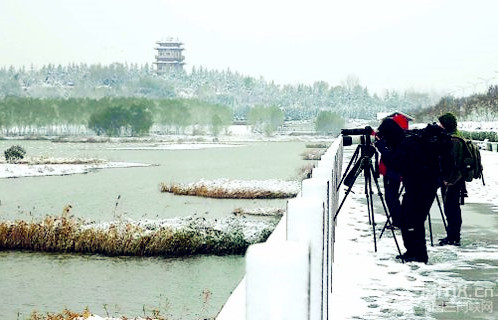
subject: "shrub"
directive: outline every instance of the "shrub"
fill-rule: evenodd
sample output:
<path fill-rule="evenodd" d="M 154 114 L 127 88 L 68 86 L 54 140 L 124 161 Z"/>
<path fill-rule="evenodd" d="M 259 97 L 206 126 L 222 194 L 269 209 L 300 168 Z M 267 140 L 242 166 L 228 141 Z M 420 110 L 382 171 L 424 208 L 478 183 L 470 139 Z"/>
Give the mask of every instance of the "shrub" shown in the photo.
<path fill-rule="evenodd" d="M 24 158 L 26 151 L 19 145 L 14 145 L 4 151 L 4 155 L 7 162 L 12 163 L 14 163 Z"/>
<path fill-rule="evenodd" d="M 487 139 L 491 142 L 495 142 L 498 141 L 498 136 L 496 132 L 490 131 L 463 131 L 463 130 L 459 132 L 466 138 L 469 139 L 482 141 L 486 139 Z"/>

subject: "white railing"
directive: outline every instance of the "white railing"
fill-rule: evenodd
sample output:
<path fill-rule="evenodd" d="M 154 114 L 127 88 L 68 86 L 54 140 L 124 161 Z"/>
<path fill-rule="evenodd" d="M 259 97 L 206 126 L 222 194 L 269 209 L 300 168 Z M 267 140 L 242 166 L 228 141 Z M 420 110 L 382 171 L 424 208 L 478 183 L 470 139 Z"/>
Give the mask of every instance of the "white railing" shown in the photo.
<path fill-rule="evenodd" d="M 265 243 L 256 244 L 249 247 L 246 254 L 246 275 L 229 298 L 218 315 L 216 320 L 253 320 L 257 319 L 318 320 L 328 319 L 330 307 L 334 304 L 329 299 L 333 272 L 332 268 L 335 224 L 332 219 L 337 209 L 338 199 L 337 186 L 341 177 L 343 150 L 342 139 L 336 139 L 312 171 L 312 177 L 303 181 L 298 197 L 288 200 L 286 212 L 272 234 Z"/>

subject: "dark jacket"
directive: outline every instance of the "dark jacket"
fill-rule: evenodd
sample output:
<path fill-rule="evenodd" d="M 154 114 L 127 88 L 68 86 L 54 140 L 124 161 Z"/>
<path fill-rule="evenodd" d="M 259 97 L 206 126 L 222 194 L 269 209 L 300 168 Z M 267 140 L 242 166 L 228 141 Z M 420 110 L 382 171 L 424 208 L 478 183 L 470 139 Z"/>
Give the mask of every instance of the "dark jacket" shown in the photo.
<path fill-rule="evenodd" d="M 409 185 L 419 186 L 427 183 L 437 185 L 439 182 L 439 167 L 432 157 L 428 156 L 423 148 L 419 138 L 409 135 L 403 138 L 398 145 L 394 147 L 389 147 L 386 141 L 380 140 L 375 145 L 381 154 L 387 166 L 398 173 L 402 176 L 405 187 L 409 188 Z"/>
<path fill-rule="evenodd" d="M 451 134 L 451 139 L 453 147 L 451 153 L 455 163 L 454 168 L 442 179 L 450 185 L 454 185 L 462 178 L 463 156 L 463 150 L 464 146 L 460 136 L 455 132 Z"/>

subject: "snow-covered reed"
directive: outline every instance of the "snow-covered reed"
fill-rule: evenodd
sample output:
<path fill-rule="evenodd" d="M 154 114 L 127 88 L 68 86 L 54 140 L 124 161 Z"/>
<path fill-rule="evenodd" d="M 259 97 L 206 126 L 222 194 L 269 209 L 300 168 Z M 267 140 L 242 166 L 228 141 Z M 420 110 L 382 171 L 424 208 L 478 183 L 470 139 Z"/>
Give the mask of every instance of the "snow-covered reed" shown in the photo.
<path fill-rule="evenodd" d="M 275 226 L 276 221 L 251 221 L 235 217 L 216 219 L 196 218 L 192 217 L 160 220 L 121 220 L 105 223 L 90 223 L 64 215 L 60 216 L 48 216 L 40 221 L 17 221 L 13 222 L 5 221 L 0 222 L 0 249 L 15 250 L 29 250 L 47 252 L 58 252 L 100 254 L 108 256 L 160 256 L 167 257 L 200 254 L 212 254 L 219 255 L 244 253 L 248 245 L 258 242 L 265 241 Z"/>
<path fill-rule="evenodd" d="M 197 182 L 184 184 L 180 183 L 161 184 L 161 192 L 169 192 L 178 195 L 186 195 L 216 198 L 249 199 L 261 199 L 290 198 L 296 196 L 299 191 L 299 182 L 295 181 L 286 181 L 273 179 L 271 180 L 233 180 L 224 178 L 213 180 L 201 180 Z"/>

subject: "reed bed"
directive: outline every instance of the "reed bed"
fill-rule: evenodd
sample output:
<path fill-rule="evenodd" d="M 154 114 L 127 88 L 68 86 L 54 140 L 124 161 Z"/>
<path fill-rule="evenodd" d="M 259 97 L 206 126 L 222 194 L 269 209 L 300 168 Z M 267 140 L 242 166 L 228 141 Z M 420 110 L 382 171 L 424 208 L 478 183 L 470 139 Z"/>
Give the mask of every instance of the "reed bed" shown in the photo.
<path fill-rule="evenodd" d="M 171 257 L 204 254 L 224 255 L 229 254 L 243 254 L 248 246 L 253 243 L 265 241 L 275 226 L 277 222 L 249 222 L 234 218 L 230 220 L 217 219 L 212 221 L 204 218 L 189 218 L 174 226 L 160 221 L 118 221 L 101 224 L 89 224 L 75 218 L 62 216 L 58 217 L 48 216 L 42 220 L 29 222 L 23 220 L 14 222 L 0 222 L 0 250 L 28 250 L 46 252 L 79 253 L 88 254 L 100 254 L 108 256 L 156 256 Z"/>
<path fill-rule="evenodd" d="M 298 177 L 299 182 L 300 181 L 311 178 L 313 168 L 315 168 L 316 164 L 316 162 L 311 162 L 304 165 L 299 168 L 297 173 Z"/>
<path fill-rule="evenodd" d="M 306 148 L 329 148 L 331 144 L 329 143 L 316 143 L 312 144 L 306 144 Z"/>
<path fill-rule="evenodd" d="M 283 215 L 285 211 L 285 209 L 281 208 L 263 208 L 249 209 L 238 208 L 234 209 L 233 214 L 237 216 L 249 215 L 256 216 L 277 216 L 279 217 Z"/>
<path fill-rule="evenodd" d="M 50 313 L 42 314 L 35 311 L 30 315 L 29 320 L 74 320 L 87 319 L 91 317 L 93 315 L 88 311 L 90 310 L 86 309 L 82 312 L 80 313 L 72 311 L 66 309 L 59 313 Z"/>
<path fill-rule="evenodd" d="M 245 181 L 239 180 L 219 179 L 217 180 L 201 180 L 197 182 L 184 184 L 180 183 L 161 183 L 160 188 L 161 192 L 168 192 L 177 195 L 184 195 L 205 197 L 214 198 L 247 199 L 267 199 L 290 198 L 295 197 L 299 191 L 299 183 L 296 181 L 266 180 L 262 181 L 258 180 Z"/>
<path fill-rule="evenodd" d="M 100 159 L 89 158 L 85 159 L 69 158 L 63 158 L 41 157 L 28 157 L 30 158 L 25 158 L 17 160 L 13 163 L 17 164 L 38 165 L 47 165 L 51 164 L 56 165 L 66 164 L 70 165 L 83 164 L 101 164 L 107 161 Z"/>
<path fill-rule="evenodd" d="M 312 148 L 314 149 L 309 149 L 302 153 L 301 155 L 304 161 L 305 160 L 320 160 L 322 155 L 326 152 L 326 149 L 320 148 Z"/>
<path fill-rule="evenodd" d="M 87 309 L 80 313 L 66 309 L 59 313 L 44 313 L 33 312 L 27 320 L 76 320 L 93 319 L 97 319 L 120 320 L 165 320 L 169 319 L 163 316 L 159 312 L 155 312 L 152 316 L 148 316 L 140 317 L 130 318 L 123 316 L 118 318 L 114 317 L 108 317 L 104 318 L 97 316 L 93 314 Z"/>

